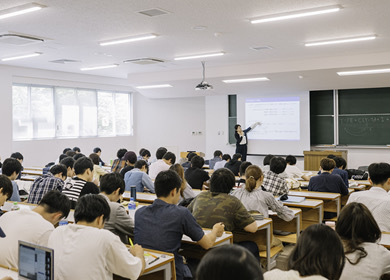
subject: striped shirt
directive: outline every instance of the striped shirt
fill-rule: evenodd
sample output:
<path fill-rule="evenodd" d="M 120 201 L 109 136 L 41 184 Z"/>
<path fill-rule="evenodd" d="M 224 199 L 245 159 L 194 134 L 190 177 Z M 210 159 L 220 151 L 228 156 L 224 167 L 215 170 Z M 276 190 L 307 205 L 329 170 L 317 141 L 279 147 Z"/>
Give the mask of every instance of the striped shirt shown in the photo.
<path fill-rule="evenodd" d="M 45 175 L 39 177 L 33 182 L 28 199 L 28 203 L 38 204 L 46 193 L 52 190 L 57 190 L 61 192 L 63 188 L 64 184 L 64 181 L 59 178 L 55 177 L 50 172 Z"/>
<path fill-rule="evenodd" d="M 64 187 L 62 193 L 66 195 L 68 197 L 72 204 L 72 209 L 74 209 L 77 201 L 79 197 L 88 194 L 92 193 L 93 194 L 99 194 L 99 190 L 98 188 L 94 183 L 88 182 L 77 177 L 72 177 L 74 178 L 68 178 L 65 182 Z"/>

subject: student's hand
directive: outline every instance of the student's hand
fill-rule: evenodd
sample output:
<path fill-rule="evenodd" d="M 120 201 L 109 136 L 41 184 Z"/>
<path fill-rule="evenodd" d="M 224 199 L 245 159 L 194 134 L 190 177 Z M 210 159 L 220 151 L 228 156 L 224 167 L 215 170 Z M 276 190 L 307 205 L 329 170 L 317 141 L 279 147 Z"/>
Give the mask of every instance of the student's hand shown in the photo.
<path fill-rule="evenodd" d="M 213 227 L 213 231 L 215 232 L 217 237 L 221 237 L 224 231 L 224 225 L 221 221 L 220 223 L 216 223 Z"/>
<path fill-rule="evenodd" d="M 12 280 L 14 279 L 8 276 L 5 277 L 0 279 L 1 280 Z"/>
<path fill-rule="evenodd" d="M 130 253 L 133 255 L 142 259 L 144 255 L 144 250 L 141 245 L 136 244 L 135 245 L 130 247 Z"/>

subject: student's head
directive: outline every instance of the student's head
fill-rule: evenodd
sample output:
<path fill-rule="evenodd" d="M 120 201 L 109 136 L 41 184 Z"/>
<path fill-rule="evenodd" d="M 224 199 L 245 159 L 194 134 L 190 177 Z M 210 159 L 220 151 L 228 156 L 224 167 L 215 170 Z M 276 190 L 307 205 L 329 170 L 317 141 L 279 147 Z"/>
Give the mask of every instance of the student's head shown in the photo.
<path fill-rule="evenodd" d="M 69 151 L 73 150 L 70 148 L 65 148 L 62 153 L 65 154 Z"/>
<path fill-rule="evenodd" d="M 336 156 L 337 155 L 329 154 L 327 157 L 327 158 L 332 159 L 334 159 Z"/>
<path fill-rule="evenodd" d="M 182 166 L 180 164 L 176 163 L 176 164 L 171 165 L 169 169 L 170 170 L 172 170 L 176 172 L 183 181 L 184 179 L 184 170 Z"/>
<path fill-rule="evenodd" d="M 231 156 L 229 154 L 225 154 L 222 156 L 222 160 L 230 161 L 231 160 Z"/>
<path fill-rule="evenodd" d="M 277 174 L 279 174 L 285 171 L 287 164 L 285 159 L 281 157 L 275 157 L 271 159 L 270 164 L 270 170 L 273 172 Z"/>
<path fill-rule="evenodd" d="M 368 169 L 369 177 L 373 184 L 376 185 L 382 185 L 380 186 L 390 185 L 390 164 L 381 162 L 383 163 L 373 163 L 369 165 Z"/>
<path fill-rule="evenodd" d="M 332 159 L 326 158 L 322 158 L 320 162 L 320 167 L 321 167 L 323 171 L 330 171 L 334 169 L 335 167 L 335 161 Z"/>
<path fill-rule="evenodd" d="M 123 149 L 119 149 L 117 152 L 117 154 L 116 154 L 118 159 L 122 159 L 125 154 L 127 151 L 127 149 L 121 148 Z"/>
<path fill-rule="evenodd" d="M 141 148 L 139 151 L 139 155 L 141 156 L 143 151 L 145 150 L 145 148 Z"/>
<path fill-rule="evenodd" d="M 65 158 L 68 157 L 66 154 L 61 154 L 59 157 L 59 162 Z"/>
<path fill-rule="evenodd" d="M 358 258 L 353 261 L 348 258 L 346 259 L 352 264 L 356 264 L 363 258 L 367 256 L 367 253 L 361 245 L 361 243 L 366 242 L 375 243 L 381 236 L 381 232 L 379 227 L 370 211 L 364 204 L 354 202 L 346 205 L 342 210 L 338 218 L 336 225 L 336 231 L 344 242 L 346 254 L 358 251 Z"/>
<path fill-rule="evenodd" d="M 114 195 L 116 199 L 113 200 L 115 201 L 119 200 L 121 195 L 124 193 L 125 189 L 125 183 L 123 177 L 118 173 L 109 173 L 102 176 L 100 182 L 100 188 L 101 192 L 103 192 L 108 195 Z"/>
<path fill-rule="evenodd" d="M 174 153 L 168 151 L 163 157 L 163 158 L 165 161 L 166 162 L 171 165 L 175 163 L 176 159 L 176 157 Z"/>
<path fill-rule="evenodd" d="M 91 153 L 89 156 L 89 157 L 93 163 L 95 165 L 99 165 L 99 155 L 95 153 Z"/>
<path fill-rule="evenodd" d="M 231 162 L 234 162 L 241 161 L 242 155 L 239 153 L 237 153 L 233 155 Z"/>
<path fill-rule="evenodd" d="M 175 205 L 178 201 L 180 197 L 180 190 L 182 181 L 179 176 L 175 171 L 171 170 L 167 170 L 165 171 L 161 171 L 157 176 L 154 183 L 156 195 L 160 198 L 161 197 L 166 198 L 171 197 Z"/>
<path fill-rule="evenodd" d="M 65 154 L 70 157 L 73 157 L 76 153 L 72 150 L 70 150 L 65 153 Z"/>
<path fill-rule="evenodd" d="M 0 175 L 0 207 L 4 205 L 5 201 L 9 199 L 12 196 L 13 192 L 13 187 L 10 179 L 5 175 Z"/>
<path fill-rule="evenodd" d="M 257 186 L 258 185 L 262 182 L 264 177 L 263 174 L 262 170 L 258 166 L 254 165 L 251 165 L 246 169 L 245 174 L 246 179 L 245 188 L 248 192 L 252 192 Z"/>
<path fill-rule="evenodd" d="M 187 154 L 187 158 L 190 163 L 192 159 L 195 155 L 196 156 L 198 155 L 194 152 L 190 152 Z"/>
<path fill-rule="evenodd" d="M 16 153 L 12 153 L 10 157 L 16 159 L 21 163 L 23 163 L 24 158 L 22 154 L 19 152 L 14 152 Z"/>
<path fill-rule="evenodd" d="M 239 170 L 239 174 L 240 176 L 244 176 L 245 174 L 246 169 L 251 165 L 252 165 L 252 163 L 248 161 L 245 161 L 241 163 Z"/>
<path fill-rule="evenodd" d="M 299 272 L 300 276 L 305 276 L 320 275 L 328 279 L 338 280 L 339 279 L 345 263 L 343 246 L 339 237 L 333 229 L 323 224 L 314 224 L 305 229 L 300 236 L 296 245 L 290 256 L 288 263 L 288 268 Z"/>
<path fill-rule="evenodd" d="M 242 129 L 240 124 L 236 124 L 234 127 L 236 132 L 242 132 Z"/>
<path fill-rule="evenodd" d="M 202 168 L 204 164 L 204 160 L 203 157 L 201 157 L 197 155 L 195 156 L 191 159 L 191 166 L 195 168 Z"/>
<path fill-rule="evenodd" d="M 88 194 L 79 198 L 76 205 L 74 214 L 75 222 L 77 223 L 82 222 L 89 223 L 93 223 L 95 227 L 102 229 L 104 226 L 105 221 L 109 219 L 110 213 L 110 209 L 109 205 L 107 201 L 103 196 L 95 194 Z"/>
<path fill-rule="evenodd" d="M 127 152 L 126 152 L 122 159 L 125 160 L 126 164 L 129 165 L 134 165 L 136 163 L 137 159 L 137 155 L 133 151 L 129 151 Z"/>
<path fill-rule="evenodd" d="M 81 151 L 79 147 L 74 147 L 72 150 L 76 153 L 81 153 Z"/>
<path fill-rule="evenodd" d="M 210 179 L 210 190 L 211 192 L 222 193 L 230 193 L 235 184 L 235 177 L 232 171 L 226 168 L 220 168 L 213 173 Z"/>
<path fill-rule="evenodd" d="M 290 165 L 295 165 L 297 161 L 295 156 L 289 155 L 286 157 L 286 163 Z"/>
<path fill-rule="evenodd" d="M 144 160 L 139 160 L 135 162 L 134 168 L 137 168 L 141 170 L 142 171 L 146 172 L 147 170 L 148 165 L 146 161 Z"/>
<path fill-rule="evenodd" d="M 217 280 L 234 280 L 241 279 L 262 280 L 263 278 L 262 272 L 259 263 L 253 255 L 253 254 L 243 247 L 238 245 L 226 245 L 224 246 L 218 247 L 211 250 L 203 257 L 197 269 L 196 276 L 197 274 L 196 280 L 206 280 L 210 279 Z"/>
<path fill-rule="evenodd" d="M 340 157 L 334 157 L 333 159 L 335 162 L 335 167 L 339 168 L 340 169 L 345 169 L 346 165 L 346 162 L 344 158 Z"/>
<path fill-rule="evenodd" d="M 145 149 L 144 149 L 141 154 L 141 157 L 145 159 L 146 160 L 148 160 L 151 156 L 151 154 L 149 150 Z"/>
<path fill-rule="evenodd" d="M 220 150 L 216 150 L 214 153 L 214 157 L 222 157 L 222 152 Z"/>
<path fill-rule="evenodd" d="M 58 165 L 53 165 L 50 169 L 50 173 L 52 173 L 55 177 L 59 178 L 64 181 L 67 177 L 67 167 L 65 165 L 61 164 L 56 164 Z"/>
<path fill-rule="evenodd" d="M 93 154 L 94 153 L 98 154 L 99 158 L 101 156 L 101 152 L 102 152 L 101 148 L 97 147 L 96 146 L 93 150 Z"/>
<path fill-rule="evenodd" d="M 8 158 L 4 160 L 2 168 L 2 174 L 6 175 L 8 177 L 12 180 L 15 180 L 22 169 L 22 165 L 21 164 L 17 159 L 13 158 Z"/>
<path fill-rule="evenodd" d="M 167 151 L 168 150 L 164 147 L 159 147 L 161 148 L 158 148 L 156 152 L 156 156 L 157 160 L 162 159 L 165 154 Z"/>
<path fill-rule="evenodd" d="M 66 166 L 67 170 L 67 177 L 73 177 L 74 175 L 74 170 L 73 168 L 75 161 L 73 158 L 68 156 L 69 157 L 67 157 L 60 161 L 60 164 L 62 164 Z"/>
<path fill-rule="evenodd" d="M 46 214 L 47 220 L 53 224 L 58 223 L 62 218 L 66 218 L 70 211 L 71 207 L 71 203 L 66 195 L 56 190 L 52 190 L 47 192 L 40 201 L 39 204 L 44 210 Z"/>
<path fill-rule="evenodd" d="M 82 175 L 86 176 L 89 180 L 86 181 L 92 181 L 93 173 L 92 174 L 93 169 L 93 165 L 92 161 L 89 158 L 83 157 L 76 161 L 74 165 L 74 169 L 75 173 L 77 176 Z"/>
<path fill-rule="evenodd" d="M 75 161 L 76 161 L 81 158 L 84 157 L 85 157 L 85 155 L 81 153 L 76 153 L 73 157 Z"/>
<path fill-rule="evenodd" d="M 274 155 L 269 154 L 265 156 L 263 160 L 263 166 L 271 165 L 270 164 L 271 159 L 275 157 Z"/>

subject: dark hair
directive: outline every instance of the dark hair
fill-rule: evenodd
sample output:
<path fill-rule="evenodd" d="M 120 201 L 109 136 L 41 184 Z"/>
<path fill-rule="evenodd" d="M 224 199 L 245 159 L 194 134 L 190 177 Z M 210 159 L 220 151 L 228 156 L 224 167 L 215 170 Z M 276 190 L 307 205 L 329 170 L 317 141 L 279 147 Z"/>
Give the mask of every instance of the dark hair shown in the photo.
<path fill-rule="evenodd" d="M 271 159 L 275 157 L 274 155 L 269 154 L 265 156 L 263 160 L 263 166 L 270 165 L 270 163 Z"/>
<path fill-rule="evenodd" d="M 71 207 L 71 203 L 68 197 L 60 192 L 56 190 L 52 190 L 48 192 L 47 192 L 40 201 L 39 205 L 43 207 L 47 213 L 52 213 L 61 212 L 63 217 L 67 217 L 70 211 Z"/>
<path fill-rule="evenodd" d="M 354 253 L 352 252 L 358 251 L 358 258 L 354 263 L 347 257 L 348 262 L 353 265 L 356 265 L 363 258 L 368 255 L 363 246 L 358 246 L 365 242 L 375 243 L 381 236 L 381 232 L 379 227 L 370 211 L 364 204 L 353 202 L 343 207 L 336 224 L 336 231 L 344 242 L 345 246 L 345 254 Z"/>
<path fill-rule="evenodd" d="M 65 165 L 61 164 L 56 164 L 58 165 L 53 165 L 50 169 L 50 173 L 52 173 L 54 175 L 62 173 L 62 177 L 63 176 L 67 177 L 67 167 Z"/>
<path fill-rule="evenodd" d="M 65 148 L 62 153 L 65 154 L 69 151 L 73 150 L 70 148 Z"/>
<path fill-rule="evenodd" d="M 68 157 L 65 158 L 60 161 L 60 164 L 62 164 L 66 166 L 66 168 L 73 168 L 75 161 L 73 158 L 68 156 Z"/>
<path fill-rule="evenodd" d="M 72 150 L 75 152 L 79 152 L 80 154 L 81 151 L 79 147 L 74 147 Z"/>
<path fill-rule="evenodd" d="M 287 164 L 285 159 L 281 157 L 275 157 L 271 159 L 270 164 L 270 170 L 273 172 L 277 174 L 279 174 L 285 171 Z"/>
<path fill-rule="evenodd" d="M 231 156 L 229 154 L 225 154 L 222 156 L 222 160 L 227 160 L 225 161 L 230 160 L 231 160 Z"/>
<path fill-rule="evenodd" d="M 91 153 L 89 156 L 89 157 L 93 163 L 93 164 L 98 165 L 99 165 L 99 156 L 95 153 Z"/>
<path fill-rule="evenodd" d="M 135 163 L 137 160 L 137 156 L 134 151 L 130 151 L 126 152 L 122 159 L 126 161 L 129 161 L 131 165 L 132 164 L 136 164 Z"/>
<path fill-rule="evenodd" d="M 191 159 L 191 166 L 194 167 L 198 168 L 202 168 L 204 164 L 204 160 L 203 157 L 201 157 L 197 155 L 195 156 Z"/>
<path fill-rule="evenodd" d="M 159 197 L 167 197 L 172 190 L 175 189 L 180 190 L 182 181 L 179 176 L 175 171 L 171 170 L 167 170 L 165 171 L 161 171 L 157 176 L 154 183 L 155 188 L 155 192 L 158 198 Z"/>
<path fill-rule="evenodd" d="M 17 175 L 18 174 L 20 173 L 22 169 L 22 165 L 21 164 L 17 159 L 13 158 L 8 158 L 4 160 L 2 168 L 2 174 L 6 175 L 7 176 L 11 176 L 15 171 Z"/>
<path fill-rule="evenodd" d="M 235 184 L 235 177 L 232 171 L 226 168 L 220 168 L 213 173 L 210 180 L 210 190 L 211 192 L 222 193 L 230 193 Z"/>
<path fill-rule="evenodd" d="M 376 185 L 383 185 L 390 177 L 390 164 L 381 162 L 383 163 L 373 163 L 369 165 L 368 170 L 369 176 L 372 182 Z"/>
<path fill-rule="evenodd" d="M 102 215 L 104 221 L 108 220 L 110 215 L 110 208 L 108 203 L 104 197 L 100 195 L 96 194 L 86 194 L 78 199 L 75 209 L 74 216 L 75 222 L 84 221 L 90 223 L 94 221 L 94 220 Z"/>
<path fill-rule="evenodd" d="M 187 155 L 188 162 L 189 161 L 191 161 L 193 157 L 197 155 L 195 152 L 189 152 Z"/>
<path fill-rule="evenodd" d="M 286 162 L 290 165 L 295 165 L 297 161 L 295 156 L 289 155 L 286 157 Z"/>
<path fill-rule="evenodd" d="M 15 159 L 22 160 L 24 159 L 23 155 L 19 152 L 14 152 L 16 153 L 12 153 L 10 157 Z"/>
<path fill-rule="evenodd" d="M 151 157 L 151 154 L 149 150 L 145 149 L 144 149 L 141 154 L 142 157 L 148 156 L 146 157 Z"/>
<path fill-rule="evenodd" d="M 337 156 L 336 155 L 330 154 L 326 157 L 329 159 L 333 159 Z"/>
<path fill-rule="evenodd" d="M 178 174 L 181 179 L 182 180 L 180 193 L 183 198 L 184 196 L 184 194 L 183 194 L 186 187 L 186 182 L 184 174 L 184 170 L 182 166 L 178 163 L 174 164 L 172 164 L 169 169 L 174 171 Z"/>
<path fill-rule="evenodd" d="M 76 161 L 81 158 L 83 157 L 87 157 L 83 154 L 81 153 L 76 153 L 73 157 L 75 161 Z"/>
<path fill-rule="evenodd" d="M 263 175 L 263 173 L 259 166 L 253 165 L 251 165 L 246 169 L 245 174 L 246 180 L 245 184 L 245 188 L 248 192 L 252 192 L 256 187 L 256 183 Z"/>
<path fill-rule="evenodd" d="M 322 158 L 320 162 L 320 164 L 321 168 L 325 171 L 329 171 L 335 168 L 335 164 L 336 165 L 334 160 L 329 158 Z"/>
<path fill-rule="evenodd" d="M 242 156 L 240 153 L 237 153 L 233 155 L 231 162 L 233 164 L 243 157 Z"/>
<path fill-rule="evenodd" d="M 168 151 L 163 157 L 163 159 L 168 160 L 166 161 L 172 160 L 170 161 L 172 165 L 173 164 L 174 164 L 176 160 L 176 157 L 174 153 Z"/>
<path fill-rule="evenodd" d="M 61 154 L 59 157 L 59 161 L 63 160 L 64 158 L 69 157 L 65 154 Z"/>
<path fill-rule="evenodd" d="M 168 150 L 164 147 L 161 147 L 157 149 L 156 154 L 156 158 L 158 159 L 162 159 L 165 154 L 167 151 Z"/>
<path fill-rule="evenodd" d="M 96 153 L 101 152 L 101 148 L 97 147 L 96 147 L 93 149 L 93 153 Z"/>
<path fill-rule="evenodd" d="M 288 269 L 297 270 L 301 276 L 321 275 L 328 279 L 337 280 L 340 278 L 345 262 L 345 257 L 342 243 L 339 237 L 335 231 L 329 227 L 323 224 L 313 224 L 304 230 L 300 236 L 296 245 L 290 256 L 288 263 Z"/>
<path fill-rule="evenodd" d="M 100 182 L 100 190 L 103 192 L 107 194 L 111 194 L 119 188 L 119 194 L 123 194 L 125 190 L 125 183 L 123 177 L 118 173 L 109 173 L 102 176 Z"/>
<path fill-rule="evenodd" d="M 145 149 L 146 148 L 141 148 L 139 151 L 139 155 L 142 155 L 142 153 Z"/>
<path fill-rule="evenodd" d="M 83 157 L 79 159 L 74 163 L 74 167 L 75 173 L 76 175 L 80 174 L 84 174 L 87 169 L 91 169 L 89 170 L 93 171 L 93 165 L 92 161 L 89 158 Z"/>
<path fill-rule="evenodd" d="M 243 176 L 244 175 L 247 168 L 252 165 L 252 163 L 248 161 L 245 161 L 241 163 L 239 170 L 240 176 Z"/>
<path fill-rule="evenodd" d="M 147 162 L 144 160 L 139 160 L 135 162 L 134 168 L 136 168 L 140 169 L 144 166 L 148 167 L 146 166 L 148 165 Z"/>
<path fill-rule="evenodd" d="M 226 246 L 221 246 L 209 251 L 202 259 L 197 269 L 196 276 L 197 274 L 196 280 L 207 280 L 211 279 L 216 280 L 234 280 L 239 279 L 262 280 L 263 278 L 262 271 L 259 263 L 253 255 L 253 254 L 243 247 L 238 245 L 224 245 Z"/>
<path fill-rule="evenodd" d="M 346 166 L 346 162 L 344 158 L 338 157 L 336 157 L 332 159 L 336 162 L 335 163 L 336 167 L 339 168 L 344 169 Z"/>
<path fill-rule="evenodd" d="M 217 149 L 214 153 L 214 157 L 218 157 L 222 156 L 222 151 L 218 150 Z"/>
<path fill-rule="evenodd" d="M 119 149 L 117 152 L 117 154 L 116 154 L 118 159 L 122 159 L 122 158 L 125 154 L 127 151 L 127 149 L 121 148 L 123 149 Z"/>
<path fill-rule="evenodd" d="M 234 127 L 234 128 L 236 131 L 238 127 L 242 127 L 241 126 L 240 124 L 236 124 Z"/>
<path fill-rule="evenodd" d="M 7 195 L 8 199 L 12 196 L 13 192 L 13 188 L 11 180 L 5 175 L 0 175 L 0 188 L 2 189 L 1 193 L 4 195 Z"/>
<path fill-rule="evenodd" d="M 65 154 L 70 157 L 73 157 L 76 153 L 72 150 L 70 150 L 65 153 Z"/>

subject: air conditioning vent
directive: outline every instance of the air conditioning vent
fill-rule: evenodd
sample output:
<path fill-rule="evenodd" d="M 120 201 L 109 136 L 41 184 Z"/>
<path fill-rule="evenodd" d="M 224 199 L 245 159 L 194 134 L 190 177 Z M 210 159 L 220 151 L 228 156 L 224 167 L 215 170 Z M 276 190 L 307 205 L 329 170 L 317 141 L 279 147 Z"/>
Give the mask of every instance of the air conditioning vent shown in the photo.
<path fill-rule="evenodd" d="M 139 58 L 137 59 L 133 59 L 122 61 L 125 63 L 132 63 L 142 65 L 146 65 L 153 64 L 162 63 L 165 61 L 160 59 L 154 58 Z"/>
<path fill-rule="evenodd" d="M 64 64 L 75 63 L 80 62 L 82 61 L 67 59 L 59 59 L 57 60 L 49 61 L 53 63 Z"/>
<path fill-rule="evenodd" d="M 22 35 L 14 34 L 1 34 L 0 37 L 0 43 L 17 46 L 24 46 L 37 43 L 41 43 L 45 41 L 44 40 L 39 38 Z"/>
<path fill-rule="evenodd" d="M 163 15 L 170 13 L 159 8 L 153 8 L 155 9 L 151 9 L 137 12 L 143 15 L 145 15 L 151 17 Z"/>
<path fill-rule="evenodd" d="M 250 49 L 255 50 L 253 51 L 257 51 L 268 50 L 273 49 L 272 47 L 268 46 L 259 46 L 255 47 L 251 47 Z"/>

